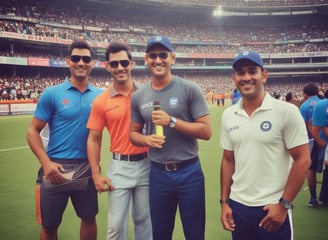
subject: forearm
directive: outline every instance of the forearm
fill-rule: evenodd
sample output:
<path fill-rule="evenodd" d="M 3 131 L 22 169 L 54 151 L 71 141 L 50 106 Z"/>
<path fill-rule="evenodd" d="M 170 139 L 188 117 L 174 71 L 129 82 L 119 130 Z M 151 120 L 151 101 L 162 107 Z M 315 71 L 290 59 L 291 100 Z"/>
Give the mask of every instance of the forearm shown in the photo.
<path fill-rule="evenodd" d="M 91 138 L 89 135 L 87 142 L 87 151 L 88 159 L 92 174 L 93 177 L 101 174 L 100 163 L 101 144 L 101 137 L 99 140 L 99 137 L 97 138 L 91 136 Z"/>
<path fill-rule="evenodd" d="M 211 131 L 211 129 L 209 121 L 195 122 L 189 122 L 179 119 L 178 118 L 176 124 L 174 128 L 178 131 L 179 131 L 188 136 L 191 138 L 207 140 L 209 140 L 212 134 Z"/>
<path fill-rule="evenodd" d="M 132 144 L 136 145 L 137 146 L 148 146 L 145 140 L 145 136 L 141 133 L 136 131 L 130 131 L 129 138 Z"/>
<path fill-rule="evenodd" d="M 304 181 L 306 178 L 307 172 L 309 168 L 310 162 L 310 160 L 306 158 L 306 154 L 302 159 L 295 161 L 294 162 L 289 174 L 282 198 L 286 199 L 291 202 L 294 200 L 296 196 L 299 192 L 303 185 Z"/>
<path fill-rule="evenodd" d="M 326 144 L 326 140 L 325 142 L 324 140 L 320 138 L 320 131 L 322 128 L 318 126 L 312 126 L 312 135 L 314 139 L 320 146 L 324 146 Z"/>
<path fill-rule="evenodd" d="M 230 197 L 230 193 L 232 181 L 232 176 L 234 172 L 234 163 L 230 161 L 229 161 L 223 157 L 221 163 L 220 179 L 221 197 L 222 200 L 228 200 Z"/>

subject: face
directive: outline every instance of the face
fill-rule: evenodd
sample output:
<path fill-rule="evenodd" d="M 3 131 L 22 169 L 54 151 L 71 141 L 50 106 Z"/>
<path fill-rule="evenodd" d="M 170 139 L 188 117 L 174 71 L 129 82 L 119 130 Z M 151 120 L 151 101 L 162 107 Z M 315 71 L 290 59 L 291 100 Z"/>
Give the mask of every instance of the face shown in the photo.
<path fill-rule="evenodd" d="M 126 51 L 119 51 L 121 52 L 114 53 L 110 53 L 109 57 L 109 61 L 105 64 L 106 66 L 107 71 L 112 75 L 113 80 L 117 83 L 121 84 L 126 82 L 130 80 L 131 78 L 131 71 L 134 67 L 134 62 L 130 60 L 129 59 Z"/>
<path fill-rule="evenodd" d="M 175 57 L 176 59 L 175 53 L 173 53 L 169 51 L 164 47 L 160 45 L 154 45 L 154 46 L 150 48 L 148 52 L 145 56 L 145 63 L 146 63 L 154 78 L 158 79 L 162 79 L 170 75 L 171 73 L 171 65 L 175 63 Z"/>
<path fill-rule="evenodd" d="M 235 68 L 233 76 L 233 81 L 243 97 L 244 98 L 248 99 L 252 99 L 257 97 L 264 93 L 264 83 L 266 82 L 268 74 L 266 70 L 261 71 L 263 70 L 257 65 L 252 63 L 246 63 L 246 62 Z"/>
<path fill-rule="evenodd" d="M 71 74 L 71 79 L 74 80 L 81 81 L 88 80 L 88 78 L 91 72 L 94 65 L 94 62 L 92 58 L 91 59 L 91 54 L 89 50 L 87 49 L 82 49 L 74 48 L 70 56 L 66 58 L 66 63 L 68 66 L 70 70 Z"/>

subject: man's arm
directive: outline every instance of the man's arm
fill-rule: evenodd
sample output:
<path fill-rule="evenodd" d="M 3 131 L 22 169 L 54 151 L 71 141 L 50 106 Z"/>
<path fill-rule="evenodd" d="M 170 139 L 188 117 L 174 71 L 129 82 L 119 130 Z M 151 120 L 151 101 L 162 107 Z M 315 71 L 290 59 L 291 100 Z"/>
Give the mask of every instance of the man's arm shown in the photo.
<path fill-rule="evenodd" d="M 34 117 L 33 118 L 28 128 L 27 133 L 27 141 L 32 151 L 37 158 L 42 166 L 44 173 L 45 178 L 49 179 L 53 184 L 59 184 L 63 182 L 64 178 L 61 176 L 60 171 L 64 171 L 64 169 L 61 164 L 56 163 L 50 160 L 43 146 L 40 134 L 41 130 L 45 127 L 46 123 L 46 122 L 40 120 Z"/>
<path fill-rule="evenodd" d="M 323 147 L 327 144 L 326 141 L 320 138 L 320 132 L 322 128 L 323 127 L 316 126 L 312 126 L 312 134 L 314 135 L 312 135 L 314 139 L 319 145 L 319 146 Z"/>
<path fill-rule="evenodd" d="M 196 119 L 194 122 L 190 122 L 179 119 L 177 119 L 176 124 L 174 128 L 179 131 L 192 138 L 202 139 L 205 140 L 209 140 L 212 134 L 211 130 L 209 114 Z"/>
<path fill-rule="evenodd" d="M 234 231 L 235 227 L 234 221 L 231 208 L 229 206 L 229 199 L 232 182 L 232 176 L 234 172 L 235 166 L 234 152 L 233 151 L 229 151 L 224 149 L 222 158 L 221 163 L 220 177 L 221 195 L 221 203 L 220 201 L 221 207 L 221 221 L 223 225 L 224 229 L 228 230 L 229 231 Z"/>
<path fill-rule="evenodd" d="M 289 202 L 293 201 L 303 185 L 305 179 L 311 162 L 310 157 L 310 153 L 308 144 L 304 144 L 288 150 L 294 161 L 287 180 L 283 194 L 281 197 Z M 270 204 L 266 205 L 263 209 L 268 212 L 266 216 L 260 222 L 259 226 L 269 231 L 277 231 L 284 222 L 286 218 L 287 214 L 287 210 L 284 206 L 279 203 L 274 204 Z"/>
<path fill-rule="evenodd" d="M 108 178 L 101 175 L 100 158 L 102 139 L 102 130 L 95 130 L 91 129 L 90 128 L 89 133 L 87 140 L 87 151 L 88 159 L 92 174 L 92 177 L 96 188 L 98 192 L 104 192 L 110 190 L 114 190 L 114 188 Z"/>
<path fill-rule="evenodd" d="M 292 157 L 294 161 L 294 162 L 290 171 L 284 191 L 282 198 L 286 199 L 291 202 L 293 201 L 303 185 L 305 179 L 310 165 L 311 163 L 310 153 L 308 144 L 304 144 L 291 149 L 289 149 L 289 153 Z"/>
<path fill-rule="evenodd" d="M 50 161 L 46 152 L 43 146 L 42 141 L 40 134 L 40 133 L 45 126 L 46 126 L 46 122 L 36 119 L 38 118 L 33 117 L 27 131 L 27 141 L 31 149 L 34 154 L 39 160 L 42 166 L 46 162 Z"/>
<path fill-rule="evenodd" d="M 209 140 L 212 134 L 211 130 L 209 113 L 199 118 L 192 122 L 185 121 L 177 118 L 175 124 L 174 129 L 183 133 L 191 138 L 201 139 L 205 140 Z M 165 111 L 161 110 L 157 110 L 152 112 L 153 123 L 156 124 L 168 127 L 170 123 L 171 116 L 166 113 Z"/>

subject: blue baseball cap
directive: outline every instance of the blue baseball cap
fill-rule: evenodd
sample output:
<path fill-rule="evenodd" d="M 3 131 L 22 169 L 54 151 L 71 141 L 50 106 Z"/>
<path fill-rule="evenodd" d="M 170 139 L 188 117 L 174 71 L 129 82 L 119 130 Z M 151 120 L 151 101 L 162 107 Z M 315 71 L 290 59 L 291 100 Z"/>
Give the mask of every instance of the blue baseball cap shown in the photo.
<path fill-rule="evenodd" d="M 173 52 L 173 48 L 169 39 L 165 36 L 152 36 L 147 42 L 146 52 L 148 52 L 151 47 L 156 44 L 159 44 L 163 46 L 168 50 L 171 52 Z"/>
<path fill-rule="evenodd" d="M 264 65 L 263 61 L 258 53 L 254 51 L 249 50 L 245 50 L 245 51 L 240 52 L 234 60 L 232 65 L 234 69 L 237 67 L 237 63 L 242 60 L 248 60 L 252 62 L 261 67 L 262 71 L 264 69 Z"/>

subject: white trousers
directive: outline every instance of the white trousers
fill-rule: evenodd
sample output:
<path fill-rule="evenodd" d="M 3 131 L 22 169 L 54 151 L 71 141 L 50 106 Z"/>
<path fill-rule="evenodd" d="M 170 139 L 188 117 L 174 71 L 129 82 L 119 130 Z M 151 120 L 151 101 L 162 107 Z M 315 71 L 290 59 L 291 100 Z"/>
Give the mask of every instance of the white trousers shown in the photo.
<path fill-rule="evenodd" d="M 149 180 L 150 162 L 147 158 L 143 160 L 132 162 L 116 160 L 111 160 L 107 174 L 115 189 L 116 190 L 108 192 L 108 225 L 107 240 L 128 240 L 128 226 L 129 212 L 131 209 L 131 214 L 134 227 L 134 240 L 152 240 L 152 231 L 149 207 Z"/>

